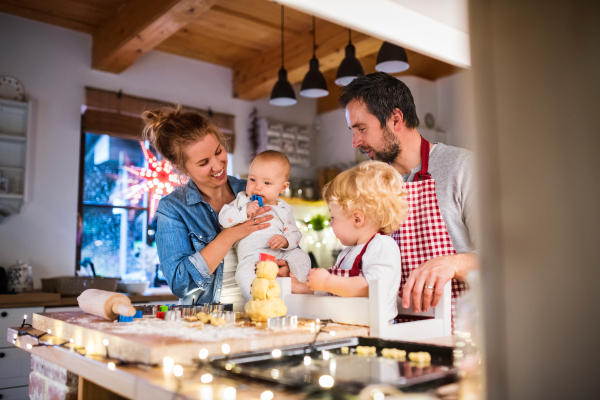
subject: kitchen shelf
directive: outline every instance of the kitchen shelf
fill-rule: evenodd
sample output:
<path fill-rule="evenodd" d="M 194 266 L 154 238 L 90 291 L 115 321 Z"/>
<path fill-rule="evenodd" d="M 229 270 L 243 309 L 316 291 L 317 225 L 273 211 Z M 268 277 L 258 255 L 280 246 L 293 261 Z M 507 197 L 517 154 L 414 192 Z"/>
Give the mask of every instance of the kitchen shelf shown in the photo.
<path fill-rule="evenodd" d="M 19 167 L 5 166 L 0 165 L 0 170 L 18 171 L 24 171 L 24 169 L 23 167 Z"/>
<path fill-rule="evenodd" d="M 25 142 L 27 141 L 27 138 L 24 136 L 12 134 L 2 133 L 0 133 L 0 140 L 6 141 Z"/>
<path fill-rule="evenodd" d="M 0 193 L 0 199 L 9 199 L 20 200 L 24 199 L 24 195 L 22 194 L 3 193 Z"/>
<path fill-rule="evenodd" d="M 0 193 L 0 223 L 11 216 L 20 212 L 28 197 L 28 175 L 32 172 L 28 168 L 31 150 L 30 141 L 28 141 L 32 115 L 30 102 L 17 101 L 4 99 L 0 99 L 0 159 L 2 163 L 0 167 L 0 178 L 8 178 L 8 193 Z"/>

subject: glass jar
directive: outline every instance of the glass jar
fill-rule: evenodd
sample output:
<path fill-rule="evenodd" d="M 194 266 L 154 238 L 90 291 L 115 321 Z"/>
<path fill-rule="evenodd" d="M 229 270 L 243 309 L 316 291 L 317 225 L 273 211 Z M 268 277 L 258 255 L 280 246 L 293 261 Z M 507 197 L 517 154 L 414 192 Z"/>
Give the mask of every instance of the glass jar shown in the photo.
<path fill-rule="evenodd" d="M 33 291 L 33 284 L 32 267 L 22 261 L 17 260 L 17 264 L 12 266 L 8 268 L 7 274 L 8 280 L 8 292 L 28 292 Z"/>

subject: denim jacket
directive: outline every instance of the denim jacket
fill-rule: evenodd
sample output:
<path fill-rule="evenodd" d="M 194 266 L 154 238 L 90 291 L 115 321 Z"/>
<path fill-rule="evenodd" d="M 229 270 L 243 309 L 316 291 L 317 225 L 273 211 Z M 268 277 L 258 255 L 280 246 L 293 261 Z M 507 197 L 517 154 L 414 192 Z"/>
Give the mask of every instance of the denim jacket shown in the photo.
<path fill-rule="evenodd" d="M 183 300 L 183 304 L 216 302 L 220 301 L 223 273 L 223 260 L 212 275 L 200 251 L 220 233 L 221 229 L 218 220 L 218 215 L 208 203 L 204 201 L 202 195 L 191 178 L 187 184 L 179 187 L 174 191 L 160 200 L 157 211 L 157 225 L 156 240 L 161 269 L 173 293 Z M 228 182 L 235 196 L 241 191 L 246 190 L 246 181 L 228 176 Z"/>

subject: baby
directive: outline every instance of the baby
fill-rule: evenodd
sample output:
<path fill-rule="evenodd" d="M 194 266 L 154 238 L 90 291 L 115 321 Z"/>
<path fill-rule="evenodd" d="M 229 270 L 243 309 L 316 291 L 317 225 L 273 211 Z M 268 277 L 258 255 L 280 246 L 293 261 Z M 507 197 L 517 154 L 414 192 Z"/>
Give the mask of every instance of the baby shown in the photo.
<path fill-rule="evenodd" d="M 407 217 L 408 206 L 402 177 L 393 167 L 381 162 L 365 162 L 340 174 L 323 188 L 323 198 L 328 204 L 331 215 L 330 225 L 339 241 L 347 247 L 339 255 L 335 266 L 327 270 L 319 268 L 310 270 L 305 283 L 299 282 L 291 272 L 292 292 L 308 294 L 319 291 L 345 297 L 368 297 L 369 293 L 368 289 L 370 281 L 379 280 L 388 300 L 386 314 L 389 321 L 393 322 L 398 313 L 397 300 L 401 278 L 401 262 L 399 246 L 389 235 L 396 230 Z"/>
<path fill-rule="evenodd" d="M 267 253 L 287 262 L 290 270 L 300 281 L 304 281 L 312 265 L 308 254 L 301 250 L 298 245 L 302 236 L 296 225 L 291 206 L 277 197 L 289 187 L 290 164 L 286 155 L 280 152 L 267 150 L 257 155 L 253 161 L 250 168 L 246 190 L 239 193 L 233 202 L 223 207 L 219 214 L 219 223 L 225 228 L 241 223 L 253 217 L 260 207 L 258 200 L 251 201 L 253 195 L 259 196 L 262 200 L 263 206 L 270 206 L 272 210 L 260 216 L 271 214 L 275 217 L 270 222 L 270 227 L 255 232 L 235 244 L 238 257 L 238 264 L 235 276 L 236 282 L 246 300 L 251 300 L 250 286 L 255 277 L 255 264 L 259 259 L 259 253 Z"/>

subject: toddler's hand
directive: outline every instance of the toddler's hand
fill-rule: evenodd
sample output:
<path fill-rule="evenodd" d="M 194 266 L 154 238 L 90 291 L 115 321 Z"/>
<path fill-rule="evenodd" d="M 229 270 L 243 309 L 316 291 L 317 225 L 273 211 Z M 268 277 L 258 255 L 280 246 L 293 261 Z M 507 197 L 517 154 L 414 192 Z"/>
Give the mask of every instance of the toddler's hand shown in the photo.
<path fill-rule="evenodd" d="M 306 283 L 310 290 L 315 291 L 326 291 L 326 282 L 329 276 L 330 276 L 329 272 L 325 269 L 321 268 L 314 268 L 309 271 L 307 278 Z"/>
<path fill-rule="evenodd" d="M 287 248 L 289 244 L 286 238 L 282 235 L 275 235 L 269 240 L 268 244 L 272 249 L 276 249 Z"/>
<path fill-rule="evenodd" d="M 254 216 L 254 215 L 260 207 L 258 201 L 256 200 L 247 204 L 246 209 L 247 217 L 250 218 Z"/>

